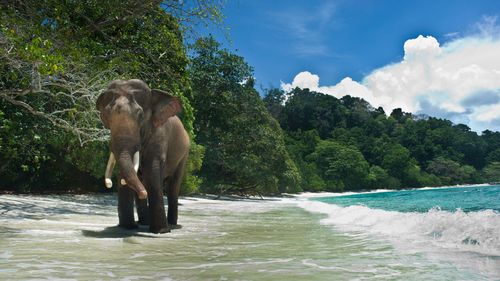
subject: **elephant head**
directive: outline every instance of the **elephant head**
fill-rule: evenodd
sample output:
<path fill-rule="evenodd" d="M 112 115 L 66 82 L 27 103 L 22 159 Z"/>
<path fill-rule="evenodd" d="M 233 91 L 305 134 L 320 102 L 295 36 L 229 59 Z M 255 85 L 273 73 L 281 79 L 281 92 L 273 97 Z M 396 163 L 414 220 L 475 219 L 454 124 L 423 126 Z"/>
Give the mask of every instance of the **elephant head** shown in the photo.
<path fill-rule="evenodd" d="M 110 83 L 108 87 L 98 98 L 96 106 L 100 113 L 101 120 L 106 128 L 110 129 L 111 133 L 111 140 L 110 144 L 111 152 L 106 171 L 105 180 L 106 187 L 111 187 L 112 183 L 110 177 L 116 160 L 119 165 L 120 173 L 123 179 L 121 184 L 126 184 L 135 191 L 140 199 L 147 199 L 147 192 L 137 175 L 140 159 L 140 151 L 145 142 L 150 134 L 151 130 L 165 123 L 170 117 L 175 115 L 180 112 L 182 107 L 179 99 L 159 90 L 152 90 L 141 80 L 134 79 L 130 80 L 116 80 Z"/>

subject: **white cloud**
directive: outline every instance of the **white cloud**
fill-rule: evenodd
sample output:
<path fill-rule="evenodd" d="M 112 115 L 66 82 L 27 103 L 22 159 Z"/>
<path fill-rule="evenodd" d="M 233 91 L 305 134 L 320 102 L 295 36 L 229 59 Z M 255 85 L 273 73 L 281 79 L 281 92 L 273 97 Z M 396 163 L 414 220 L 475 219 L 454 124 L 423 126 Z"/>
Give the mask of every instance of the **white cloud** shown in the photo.
<path fill-rule="evenodd" d="M 288 92 L 297 87 L 302 88 L 307 88 L 313 91 L 319 92 L 331 95 L 340 98 L 348 94 L 352 96 L 359 97 L 363 98 L 374 105 L 378 105 L 378 100 L 374 98 L 373 93 L 368 88 L 361 84 L 353 80 L 349 77 L 345 78 L 337 84 L 333 86 L 319 86 L 319 76 L 311 73 L 307 71 L 303 71 L 296 75 L 291 84 L 282 82 L 281 85 L 282 89 Z"/>
<path fill-rule="evenodd" d="M 439 43 L 434 37 L 430 36 L 425 37 L 421 35 L 416 38 L 417 39 L 413 39 L 407 40 L 404 44 L 404 50 L 405 54 L 404 59 L 406 61 L 414 61 L 421 60 L 421 61 L 433 59 L 441 53 L 441 49 Z"/>
<path fill-rule="evenodd" d="M 476 118 L 477 121 L 486 122 L 496 119 L 500 117 L 500 103 L 498 104 L 493 105 L 489 106 L 486 106 L 479 108 L 477 113 Z"/>
<path fill-rule="evenodd" d="M 487 18 L 487 22 L 482 26 L 481 35 L 460 38 L 441 46 L 433 36 L 419 36 L 414 39 L 407 40 L 404 45 L 404 57 L 402 61 L 377 69 L 365 77 L 360 82 L 354 81 L 348 76 L 335 85 L 331 86 L 323 86 L 319 84 L 320 77 L 305 71 L 298 74 L 291 83 L 282 83 L 282 88 L 287 91 L 295 87 L 306 88 L 334 96 L 339 98 L 347 94 L 363 98 L 376 107 L 381 106 L 389 113 L 395 108 L 401 108 L 405 111 L 449 119 L 456 123 L 465 123 L 478 132 L 487 129 L 500 131 L 500 38 L 497 34 L 498 28 L 491 24 L 491 18 Z"/>

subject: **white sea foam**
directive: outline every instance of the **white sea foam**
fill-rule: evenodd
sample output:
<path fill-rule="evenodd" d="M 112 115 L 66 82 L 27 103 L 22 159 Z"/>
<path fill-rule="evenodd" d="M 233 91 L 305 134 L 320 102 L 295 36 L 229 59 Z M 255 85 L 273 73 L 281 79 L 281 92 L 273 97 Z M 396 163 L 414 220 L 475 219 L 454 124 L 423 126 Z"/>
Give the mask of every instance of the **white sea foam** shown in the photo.
<path fill-rule="evenodd" d="M 309 211 L 329 215 L 320 222 L 326 225 L 331 225 L 349 231 L 360 231 L 380 235 L 398 240 L 408 240 L 414 243 L 431 243 L 435 246 L 466 251 L 472 251 L 482 254 L 496 256 L 500 256 L 500 214 L 491 210 L 466 213 L 460 210 L 454 212 L 442 211 L 438 209 L 432 209 L 425 213 L 388 211 L 377 209 L 372 209 L 365 206 L 356 205 L 347 207 L 341 207 L 336 205 L 313 201 L 299 201 L 299 206 Z"/>
<path fill-rule="evenodd" d="M 379 209 L 372 209 L 365 206 L 357 205 L 346 207 L 315 201 L 302 199 L 297 201 L 298 205 L 308 211 L 327 215 L 327 217 L 321 220 L 321 224 L 331 226 L 340 231 L 357 235 L 360 234 L 391 241 L 394 247 L 407 253 L 421 253 L 428 254 L 431 258 L 445 259 L 455 263 L 460 267 L 475 268 L 492 276 L 498 276 L 500 272 L 500 213 L 492 210 L 486 210 L 468 213 L 458 210 L 452 212 L 432 209 L 425 213 L 388 211 Z"/>
<path fill-rule="evenodd" d="M 287 194 L 297 198 L 307 198 L 328 197 L 334 197 L 361 194 L 379 193 L 386 192 L 398 192 L 402 190 L 386 189 L 378 189 L 362 192 L 305 192 L 298 194 Z M 490 186 L 490 184 L 467 184 L 451 186 L 427 187 L 414 188 L 402 189 L 405 190 L 430 190 L 447 189 L 451 188 L 472 187 L 479 187 Z"/>
<path fill-rule="evenodd" d="M 334 197 L 345 196 L 349 195 L 360 194 L 360 192 L 344 192 L 340 193 L 336 192 L 304 192 L 297 195 L 295 194 L 288 194 L 290 195 L 297 198 L 307 198 L 328 197 Z M 376 189 L 378 190 L 373 190 L 365 192 L 361 192 L 364 193 L 372 193 L 391 192 L 395 192 L 398 190 L 380 189 Z"/>

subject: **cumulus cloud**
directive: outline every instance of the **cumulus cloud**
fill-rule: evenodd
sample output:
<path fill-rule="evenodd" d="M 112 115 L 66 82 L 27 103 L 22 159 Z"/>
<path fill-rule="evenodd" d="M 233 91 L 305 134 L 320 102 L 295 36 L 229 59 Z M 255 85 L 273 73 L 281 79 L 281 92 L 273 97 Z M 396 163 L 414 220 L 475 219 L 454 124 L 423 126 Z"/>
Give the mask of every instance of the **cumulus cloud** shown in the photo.
<path fill-rule="evenodd" d="M 464 123 L 468 125 L 474 130 L 480 132 L 486 129 L 500 131 L 500 37 L 497 33 L 498 29 L 491 25 L 491 18 L 488 18 L 488 25 L 482 28 L 480 35 L 471 36 L 457 39 L 441 46 L 435 37 L 421 35 L 416 38 L 407 40 L 404 44 L 404 57 L 401 61 L 375 70 L 358 82 L 346 77 L 334 86 L 320 86 L 320 77 L 307 71 L 297 74 L 291 83 L 281 83 L 282 87 L 286 92 L 296 87 L 305 88 L 331 95 L 339 98 L 345 95 L 349 95 L 363 98 L 376 107 L 381 106 L 389 113 L 395 108 L 402 108 L 404 111 L 449 119 L 456 123 Z"/>

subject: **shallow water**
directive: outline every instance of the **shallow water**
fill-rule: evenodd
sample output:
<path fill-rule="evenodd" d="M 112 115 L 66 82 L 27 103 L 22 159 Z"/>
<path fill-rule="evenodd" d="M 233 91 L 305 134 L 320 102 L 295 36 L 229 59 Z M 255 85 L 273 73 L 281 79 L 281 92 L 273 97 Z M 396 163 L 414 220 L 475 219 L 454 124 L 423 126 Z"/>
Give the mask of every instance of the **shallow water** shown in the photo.
<path fill-rule="evenodd" d="M 0 280 L 60 279 L 73 280 L 311 280 L 487 280 L 500 278 L 495 272 L 484 273 L 456 263 L 453 259 L 435 259 L 423 251 L 410 251 L 398 247 L 390 240 L 359 229 L 344 229 L 320 222 L 332 217 L 328 214 L 306 209 L 309 200 L 301 199 L 254 201 L 219 201 L 189 198 L 181 200 L 179 221 L 184 227 L 167 234 L 155 235 L 142 231 L 124 231 L 113 226 L 117 223 L 115 195 L 81 196 L 20 196 L 2 195 L 0 199 Z M 498 260 L 492 260 L 493 265 L 498 264 Z"/>

